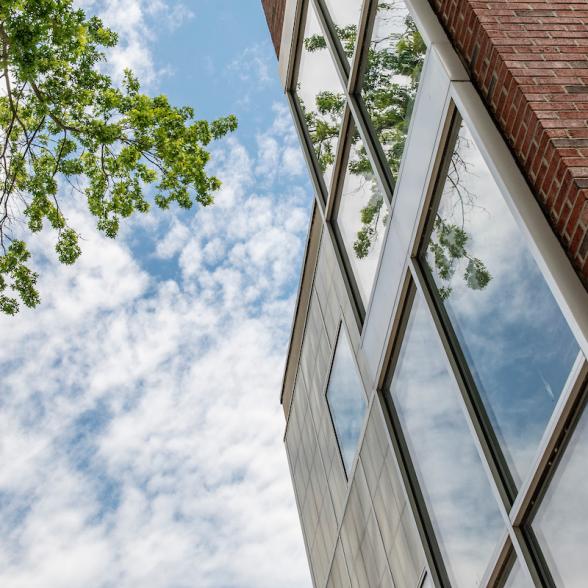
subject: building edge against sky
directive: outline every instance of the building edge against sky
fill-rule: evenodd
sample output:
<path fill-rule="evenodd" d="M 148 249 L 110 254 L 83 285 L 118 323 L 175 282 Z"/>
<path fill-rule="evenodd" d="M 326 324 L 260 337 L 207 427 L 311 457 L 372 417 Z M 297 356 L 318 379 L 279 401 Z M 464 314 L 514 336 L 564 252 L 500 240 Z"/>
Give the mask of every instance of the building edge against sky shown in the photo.
<path fill-rule="evenodd" d="M 288 98 L 316 193 L 281 399 L 287 421 L 285 443 L 314 586 L 585 586 L 588 541 L 585 465 L 588 457 L 587 361 L 588 345 L 588 2 L 568 3 L 453 0 L 262 0 Z"/>

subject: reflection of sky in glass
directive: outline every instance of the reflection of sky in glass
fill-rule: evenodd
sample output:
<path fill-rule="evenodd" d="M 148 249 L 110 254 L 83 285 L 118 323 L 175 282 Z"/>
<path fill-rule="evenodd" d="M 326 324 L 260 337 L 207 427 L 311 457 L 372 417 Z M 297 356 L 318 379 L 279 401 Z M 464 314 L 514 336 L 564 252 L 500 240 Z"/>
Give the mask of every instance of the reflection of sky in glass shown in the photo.
<path fill-rule="evenodd" d="M 338 208 L 336 221 L 350 265 L 354 274 L 364 305 L 368 303 L 376 272 L 389 210 L 384 196 L 376 184 L 371 166 L 368 160 L 363 143 L 356 134 L 357 142 L 351 146 L 350 154 Z M 366 230 L 371 236 L 371 244 L 365 257 L 360 257 L 354 248 L 360 230 Z M 362 209 L 375 211 L 370 223 L 362 224 Z M 353 172 L 360 160 L 367 169 L 360 174 Z M 363 220 L 368 220 L 364 213 Z"/>
<path fill-rule="evenodd" d="M 421 295 L 415 298 L 390 389 L 390 393 L 402 427 L 452 584 L 459 587 L 470 588 L 479 584 L 499 539 L 504 532 L 504 525 L 462 410 L 457 388 L 447 370 L 444 353 Z"/>
<path fill-rule="evenodd" d="M 527 472 L 538 444 L 578 352 L 578 346 L 563 316 L 527 248 L 522 235 L 467 128 L 462 124 L 438 212 L 437 218 L 464 229 L 469 237 L 465 247 L 469 256 L 480 260 L 493 277 L 485 288 L 479 289 L 467 285 L 463 275 L 469 262 L 465 257 L 456 263 L 454 275 L 448 280 L 442 280 L 437 267 L 433 272 L 437 286 L 452 289 L 444 304 L 516 482 L 520 483 Z M 430 247 L 426 256 L 429 266 L 435 266 Z M 439 243 L 439 232 L 434 230 L 432 240 Z"/>
<path fill-rule="evenodd" d="M 327 391 L 327 399 L 346 471 L 349 473 L 351 469 L 363 423 L 366 409 L 366 402 L 362 383 L 354 361 L 351 348 L 343 326 L 340 332 Z"/>
<path fill-rule="evenodd" d="M 326 47 L 309 52 L 303 42 L 301 50 L 300 63 L 296 93 L 305 112 L 307 127 L 326 182 L 328 187 L 331 177 L 333 165 L 330 156 L 335 157 L 338 140 L 338 136 L 342 122 L 344 107 L 342 106 L 333 112 L 325 112 L 320 109 L 316 101 L 328 92 L 336 95 L 343 101 L 343 89 L 330 54 Z M 320 26 L 313 5 L 309 2 L 307 20 L 304 35 L 304 42 L 318 35 L 324 39 L 323 31 Z"/>
<path fill-rule="evenodd" d="M 504 588 L 533 588 L 532 583 L 528 579 L 523 570 L 518 560 L 519 559 L 515 559 L 513 566 L 504 584 Z"/>
<path fill-rule="evenodd" d="M 588 496 L 587 491 L 588 441 L 588 411 L 585 410 L 565 452 L 533 521 L 532 526 L 553 575 L 556 585 L 568 588 L 584 588 L 588 583 L 587 563 L 588 547 Z"/>
<path fill-rule="evenodd" d="M 379 2 L 362 79 L 361 95 L 395 180 L 399 169 L 420 74 L 426 48 L 406 7 L 402 0 L 393 0 L 389 2 Z"/>
<path fill-rule="evenodd" d="M 354 27 L 355 36 L 356 36 L 361 14 L 362 0 L 325 0 L 325 3 L 334 25 L 340 32 L 343 28 L 345 31 L 350 30 L 350 27 Z M 349 41 L 346 34 L 338 34 L 341 40 L 348 58 L 352 50 L 348 45 Z"/>

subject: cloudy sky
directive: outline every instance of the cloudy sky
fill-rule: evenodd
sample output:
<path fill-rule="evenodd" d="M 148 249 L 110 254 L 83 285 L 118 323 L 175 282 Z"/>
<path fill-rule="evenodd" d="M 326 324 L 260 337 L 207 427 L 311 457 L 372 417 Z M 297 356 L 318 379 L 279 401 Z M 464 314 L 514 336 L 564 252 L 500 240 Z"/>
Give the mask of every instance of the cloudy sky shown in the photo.
<path fill-rule="evenodd" d="M 71 222 L 84 235 L 82 259 L 73 267 L 58 266 L 52 253 L 54 236 L 42 233 L 32 246 L 41 276 L 42 306 L 13 318 L 0 317 L 0 586 L 7 588 L 106 588 L 305 587 L 311 585 L 282 440 L 284 421 L 279 404 L 279 392 L 311 202 L 311 192 L 286 105 L 277 80 L 277 66 L 259 0 L 83 0 L 87 12 L 99 14 L 120 33 L 121 44 L 109 57 L 113 76 L 129 65 L 138 73 L 150 92 L 166 92 L 175 104 L 192 104 L 205 119 L 235 112 L 241 121 L 239 131 L 214 147 L 214 172 L 225 182 L 213 208 L 190 211 L 158 213 L 129 222 L 116 242 L 97 235 L 92 221 L 72 195 L 62 194 Z"/>

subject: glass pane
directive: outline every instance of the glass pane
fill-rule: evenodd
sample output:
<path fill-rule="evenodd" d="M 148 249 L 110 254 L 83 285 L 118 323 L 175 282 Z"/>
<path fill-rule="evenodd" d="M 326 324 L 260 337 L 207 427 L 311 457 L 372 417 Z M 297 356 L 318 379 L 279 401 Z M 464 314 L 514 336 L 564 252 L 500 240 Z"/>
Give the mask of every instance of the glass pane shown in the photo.
<path fill-rule="evenodd" d="M 363 423 L 366 410 L 366 401 L 362 383 L 356 367 L 352 351 L 344 328 L 342 327 L 340 332 L 327 391 L 327 399 L 345 468 L 348 473 L 351 469 Z"/>
<path fill-rule="evenodd" d="M 462 122 L 451 158 L 447 177 L 426 252 L 426 260 L 479 392 L 517 485 L 525 477 L 539 442 L 579 350 L 576 342 L 560 310 L 527 247 L 524 239 L 466 126 Z"/>
<path fill-rule="evenodd" d="M 336 215 L 336 224 L 348 260 L 355 277 L 363 303 L 367 305 L 375 277 L 385 229 L 389 216 L 389 208 L 383 194 L 380 190 L 366 152 L 366 148 L 357 133 L 352 131 L 352 140 L 342 189 Z"/>
<path fill-rule="evenodd" d="M 399 417 L 404 434 L 452 584 L 469 588 L 479 585 L 494 550 L 504 531 L 504 525 L 464 415 L 458 390 L 446 367 L 446 358 L 421 295 L 416 295 L 389 392 Z"/>
<path fill-rule="evenodd" d="M 529 581 L 522 568 L 518 560 L 519 559 L 515 559 L 513 566 L 504 584 L 504 588 L 533 588 L 533 584 Z"/>
<path fill-rule="evenodd" d="M 361 94 L 376 134 L 381 144 L 395 183 L 397 178 L 425 54 L 426 46 L 404 4 L 401 0 L 379 3 L 361 86 Z"/>
<path fill-rule="evenodd" d="M 301 55 L 296 91 L 313 147 L 322 173 L 328 188 L 331 178 L 345 106 L 345 100 L 343 90 L 312 3 L 309 3 L 307 19 Z"/>
<path fill-rule="evenodd" d="M 349 61 L 352 59 L 356 43 L 358 27 L 361 15 L 362 0 L 324 0 L 334 25 L 338 37 Z"/>
<path fill-rule="evenodd" d="M 588 524 L 588 489 L 586 478 L 588 459 L 588 411 L 585 410 L 565 452 L 535 517 L 532 526 L 557 586 L 564 586 L 568 588 L 584 588 L 587 582 Z"/>

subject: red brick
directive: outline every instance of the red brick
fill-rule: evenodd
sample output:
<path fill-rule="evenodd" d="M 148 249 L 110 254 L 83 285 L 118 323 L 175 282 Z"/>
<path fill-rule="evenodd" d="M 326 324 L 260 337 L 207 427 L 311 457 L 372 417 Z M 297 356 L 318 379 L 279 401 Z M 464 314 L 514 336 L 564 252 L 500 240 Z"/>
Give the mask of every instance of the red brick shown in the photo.
<path fill-rule="evenodd" d="M 585 231 L 584 236 L 580 244 L 578 249 L 577 256 L 581 259 L 585 259 L 582 269 L 582 273 L 584 274 L 588 273 L 588 231 Z"/>
<path fill-rule="evenodd" d="M 286 0 L 261 0 L 272 39 L 277 57 L 279 55 L 281 42 L 281 38 Z"/>
<path fill-rule="evenodd" d="M 586 193 L 582 191 L 578 193 L 572 209 L 566 224 L 565 230 L 569 236 L 573 236 L 577 225 L 579 225 L 581 216 L 583 212 L 587 199 Z M 572 254 L 576 253 L 574 251 Z"/>

